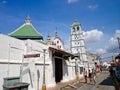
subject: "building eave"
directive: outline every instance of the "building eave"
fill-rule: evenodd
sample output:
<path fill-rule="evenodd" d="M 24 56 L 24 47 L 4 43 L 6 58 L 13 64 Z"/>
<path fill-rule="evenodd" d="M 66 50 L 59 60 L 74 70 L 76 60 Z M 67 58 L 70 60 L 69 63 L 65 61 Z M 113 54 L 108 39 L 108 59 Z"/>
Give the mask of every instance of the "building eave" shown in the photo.
<path fill-rule="evenodd" d="M 73 54 L 64 50 L 51 47 L 49 47 L 49 50 L 55 51 L 56 52 L 61 53 L 67 56 L 72 56 L 70 57 L 75 56 Z"/>

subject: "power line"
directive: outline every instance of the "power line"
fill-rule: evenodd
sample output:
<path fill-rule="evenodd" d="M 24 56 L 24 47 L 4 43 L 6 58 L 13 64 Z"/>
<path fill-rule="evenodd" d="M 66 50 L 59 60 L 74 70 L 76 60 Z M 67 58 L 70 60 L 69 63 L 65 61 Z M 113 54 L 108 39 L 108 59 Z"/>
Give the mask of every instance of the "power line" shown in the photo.
<path fill-rule="evenodd" d="M 102 58 L 102 59 L 106 59 L 114 57 L 112 56 L 114 55 L 111 56 Z"/>
<path fill-rule="evenodd" d="M 112 52 L 113 54 L 113 51 L 118 50 L 118 46 L 117 48 L 112 49 L 111 52 L 106 52 L 98 55 L 100 55 L 100 56 L 111 53 Z"/>
<path fill-rule="evenodd" d="M 116 54 L 112 55 L 111 55 L 107 57 L 101 58 L 105 60 L 111 58 L 112 61 L 113 57 L 117 55 L 118 54 L 114 55 Z"/>

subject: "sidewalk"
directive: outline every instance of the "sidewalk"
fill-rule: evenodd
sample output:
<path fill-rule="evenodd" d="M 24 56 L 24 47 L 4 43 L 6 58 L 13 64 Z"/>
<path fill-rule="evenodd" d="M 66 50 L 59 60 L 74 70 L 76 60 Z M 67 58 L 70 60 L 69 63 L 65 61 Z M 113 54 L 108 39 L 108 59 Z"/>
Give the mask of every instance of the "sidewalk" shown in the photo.
<path fill-rule="evenodd" d="M 84 85 L 85 83 L 84 84 L 84 79 L 81 79 L 77 81 L 75 80 L 71 80 L 67 82 L 65 82 L 57 83 L 55 87 L 50 87 L 46 89 L 48 90 L 75 90 L 79 87 Z"/>
<path fill-rule="evenodd" d="M 54 87 L 50 87 L 46 89 L 48 90 L 59 90 L 60 88 L 65 86 L 76 81 L 77 80 L 71 80 L 67 82 L 63 82 L 57 83 Z"/>
<path fill-rule="evenodd" d="M 104 72 L 101 74 L 100 75 L 97 79 L 96 77 L 96 82 L 98 82 L 94 85 L 95 84 L 91 84 L 89 83 L 83 86 L 76 90 L 116 90 L 115 87 L 114 81 L 112 79 L 109 75 L 109 73 Z"/>
<path fill-rule="evenodd" d="M 84 78 L 81 78 L 81 79 L 77 81 L 75 80 L 71 80 L 67 82 L 62 83 L 64 82 L 58 83 L 57 83 L 55 87 L 50 87 L 46 89 L 48 90 L 76 90 L 81 87 L 83 86 L 87 86 L 85 85 L 89 83 L 85 83 L 85 82 Z M 98 72 L 98 76 L 99 78 L 99 74 Z M 89 78 L 87 81 L 89 82 Z M 89 89 L 88 88 L 88 90 L 89 90 Z"/>

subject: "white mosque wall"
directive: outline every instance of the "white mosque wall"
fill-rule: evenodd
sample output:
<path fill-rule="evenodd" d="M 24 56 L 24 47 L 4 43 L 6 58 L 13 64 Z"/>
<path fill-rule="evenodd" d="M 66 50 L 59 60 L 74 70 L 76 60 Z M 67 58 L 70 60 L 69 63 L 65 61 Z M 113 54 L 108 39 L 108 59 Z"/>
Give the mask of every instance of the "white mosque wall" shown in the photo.
<path fill-rule="evenodd" d="M 38 77 L 37 71 L 39 72 L 40 76 L 39 81 L 40 79 L 39 84 L 40 88 L 42 84 L 42 79 L 43 75 L 42 77 L 43 67 L 43 47 L 45 50 L 45 48 L 47 49 L 46 45 L 42 44 L 41 44 L 38 42 L 37 42 L 30 40 L 24 41 L 10 37 L 6 35 L 0 34 L 0 65 L 0 82 L 1 80 L 0 86 L 0 90 L 2 90 L 3 80 L 6 77 L 13 77 L 20 76 L 21 65 L 23 69 L 22 70 L 22 81 L 25 82 L 30 83 L 29 89 L 30 87 L 31 89 L 31 85 L 30 74 L 31 74 L 33 82 L 34 87 L 37 88 L 37 82 L 38 80 L 37 75 Z M 46 63 L 46 74 L 47 72 L 46 76 L 48 79 L 48 71 L 51 71 L 49 67 L 50 62 L 49 62 L 50 60 L 48 50 L 47 50 L 45 54 L 46 54 L 46 59 L 45 57 Z M 28 53 L 33 54 L 40 53 L 40 57 L 34 58 L 23 58 L 23 55 L 30 54 Z M 46 80 L 50 81 L 49 79 Z M 23 65 L 22 63 L 23 61 Z"/>
<path fill-rule="evenodd" d="M 2 86 L 3 84 L 3 78 L 6 77 L 7 77 L 7 72 L 8 70 L 9 69 L 5 68 L 9 66 L 6 64 L 0 64 L 0 90 L 3 90 Z"/>
<path fill-rule="evenodd" d="M 22 55 L 24 52 L 24 42 L 20 40 L 10 37 L 6 35 L 0 34 L 0 44 L 1 42 L 0 47 L 0 83 L 1 81 L 0 86 L 0 90 L 2 90 L 3 80 L 5 77 L 15 77 L 20 75 L 20 64 L 22 60 Z"/>
<path fill-rule="evenodd" d="M 39 80 L 39 88 L 43 87 L 42 86 L 43 74 L 43 64 L 44 56 L 43 49 L 46 49 L 45 58 L 46 76 L 46 84 L 47 86 L 51 86 L 55 85 L 55 78 L 54 71 L 51 71 L 54 69 L 52 61 L 51 54 L 49 54 L 48 48 L 45 44 L 41 44 L 41 43 L 35 41 L 29 40 L 24 41 L 13 38 L 6 35 L 0 34 L 0 43 L 1 41 L 0 50 L 1 50 L 0 53 L 0 79 L 1 83 L 0 86 L 0 90 L 2 90 L 3 80 L 3 78 L 8 77 L 13 77 L 20 76 L 20 68 L 22 64 L 22 83 L 23 82 L 25 82 L 30 83 L 29 88 L 30 90 L 32 87 L 36 88 L 38 87 L 37 82 L 38 84 L 38 78 Z M 28 54 L 40 54 L 40 57 L 34 58 L 22 58 L 24 57 L 22 56 Z M 31 78 L 32 78 L 32 83 L 30 79 Z M 23 66 L 22 63 L 22 61 L 23 62 Z M 33 87 L 32 85 L 33 82 Z M 31 75 L 31 77 L 29 76 Z M 39 76 L 39 78 L 37 77 Z M 39 72 L 39 75 L 38 74 Z"/>
<path fill-rule="evenodd" d="M 56 84 L 55 79 L 55 65 L 54 59 L 52 56 L 52 51 L 48 49 L 49 47 L 45 44 L 40 43 L 35 41 L 29 40 L 24 41 L 10 37 L 6 35 L 0 34 L 0 82 L 1 80 L 0 86 L 0 90 L 2 90 L 3 86 L 2 88 L 3 82 L 3 78 L 7 77 L 11 77 L 22 76 L 21 79 L 22 82 L 30 83 L 29 88 L 29 90 L 33 88 L 36 90 L 39 88 L 39 90 L 42 86 L 43 80 L 43 66 L 44 56 L 43 49 L 46 49 L 45 56 L 45 63 L 46 81 L 46 86 L 49 87 L 53 86 Z M 63 82 L 74 79 L 76 78 L 75 71 L 75 65 L 73 61 L 73 63 L 69 63 L 69 60 L 64 60 L 63 63 Z M 40 57 L 32 58 L 22 58 L 24 57 L 22 56 L 28 54 L 40 54 Z M 22 70 L 22 73 L 19 72 Z"/>
<path fill-rule="evenodd" d="M 69 73 L 69 79 L 71 80 L 76 78 L 75 71 L 75 66 L 69 65 L 71 66 L 68 66 L 70 72 Z M 71 74 L 71 72 L 72 72 L 72 73 Z"/>
<path fill-rule="evenodd" d="M 68 81 L 69 81 L 69 76 L 68 78 L 69 74 L 68 71 L 69 73 L 68 68 L 66 61 L 67 60 L 63 60 L 63 81 L 62 79 L 63 82 Z"/>
<path fill-rule="evenodd" d="M 0 35 L 0 44 L 1 42 L 0 47 L 0 58 L 4 60 L 1 61 L 5 61 L 4 62 L 8 60 L 9 54 L 8 50 L 9 52 L 9 38 L 8 37 L 1 34 Z M 4 38 L 4 39 L 3 40 L 3 38 Z"/>
<path fill-rule="evenodd" d="M 76 78 L 76 74 L 75 71 L 76 73 L 75 68 L 75 63 L 71 64 L 72 63 L 63 63 L 63 69 L 64 67 L 63 72 L 63 78 L 62 82 L 65 82 L 70 80 L 74 80 Z M 79 78 L 83 78 L 83 74 L 80 73 L 80 68 L 78 66 L 78 76 Z M 66 61 L 68 61 L 67 59 Z"/>
<path fill-rule="evenodd" d="M 2 59 L 1 63 L 2 62 L 16 62 L 17 63 L 21 61 L 22 59 L 22 55 L 24 52 L 24 48 L 25 50 L 24 46 L 25 48 L 24 41 L 19 40 L 5 35 L 0 34 L 0 44 L 1 42 L 0 48 L 1 52 L 0 50 L 0 59 Z"/>

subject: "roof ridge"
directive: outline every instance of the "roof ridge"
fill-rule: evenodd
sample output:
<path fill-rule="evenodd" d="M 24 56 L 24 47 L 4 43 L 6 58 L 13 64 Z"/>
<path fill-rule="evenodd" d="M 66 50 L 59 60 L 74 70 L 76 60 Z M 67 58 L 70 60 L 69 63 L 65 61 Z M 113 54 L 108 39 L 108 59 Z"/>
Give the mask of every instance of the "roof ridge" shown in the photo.
<path fill-rule="evenodd" d="M 25 23 L 23 24 L 12 32 L 7 35 L 10 35 L 14 33 L 19 30 L 21 30 L 19 29 L 23 27 L 27 24 Z"/>
<path fill-rule="evenodd" d="M 36 32 L 42 36 L 42 34 L 38 32 L 36 28 L 31 24 L 33 23 L 30 24 Z"/>
<path fill-rule="evenodd" d="M 42 34 L 38 32 L 36 28 L 34 27 L 32 23 L 26 24 L 28 23 L 25 23 L 19 27 L 15 30 L 9 34 L 7 35 L 11 35 L 15 33 L 25 26 L 28 25 L 26 26 L 31 26 L 36 33 L 41 36 L 42 36 Z"/>

